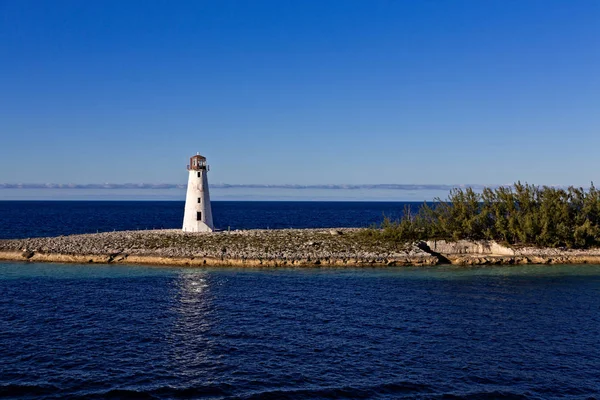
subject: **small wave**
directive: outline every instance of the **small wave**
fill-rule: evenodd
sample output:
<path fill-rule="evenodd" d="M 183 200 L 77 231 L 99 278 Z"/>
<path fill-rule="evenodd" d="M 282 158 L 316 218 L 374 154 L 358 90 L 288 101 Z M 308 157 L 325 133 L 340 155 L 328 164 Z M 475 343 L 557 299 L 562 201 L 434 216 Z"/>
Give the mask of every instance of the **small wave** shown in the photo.
<path fill-rule="evenodd" d="M 186 388 L 162 387 L 150 390 L 116 389 L 101 393 L 96 393 L 92 395 L 87 395 L 83 398 L 90 399 L 148 399 L 181 398 L 221 397 L 231 396 L 231 386 L 226 384 L 216 385 L 198 386 Z"/>
<path fill-rule="evenodd" d="M 444 394 L 433 398 L 439 399 L 458 399 L 465 400 L 463 399 L 472 400 L 493 400 L 500 399 L 511 400 L 530 399 L 530 397 L 524 394 L 520 393 L 514 393 L 502 391 L 491 391 L 487 392 L 480 392 L 460 393 Z"/>
<path fill-rule="evenodd" d="M 157 395 L 161 398 L 168 397 L 180 397 L 182 398 L 199 397 L 230 396 L 232 393 L 232 387 L 227 384 L 221 384 L 217 385 L 198 386 L 187 388 L 179 388 L 165 387 L 154 390 L 150 393 Z"/>
<path fill-rule="evenodd" d="M 277 390 L 252 394 L 247 396 L 241 396 L 240 399 L 250 400 L 291 399 L 366 399 L 384 395 L 414 394 L 419 393 L 431 393 L 430 386 L 409 382 L 403 382 L 401 383 L 391 383 L 368 387 L 353 387 L 349 386 L 343 387 L 337 387 L 310 389 Z"/>
<path fill-rule="evenodd" d="M 499 383 L 489 378 L 472 375 L 466 378 L 471 382 L 472 382 L 484 385 L 492 385 L 497 384 Z"/>
<path fill-rule="evenodd" d="M 121 389 L 115 389 L 104 393 L 90 396 L 85 396 L 85 398 L 91 398 L 114 399 L 141 399 L 139 400 L 147 399 L 151 399 L 151 400 L 160 398 L 144 391 L 129 390 Z"/>
<path fill-rule="evenodd" d="M 29 385 L 11 384 L 6 385 L 0 385 L 0 398 L 25 398 L 30 397 L 35 398 L 44 395 L 58 394 L 61 390 L 57 387 L 52 385 Z"/>

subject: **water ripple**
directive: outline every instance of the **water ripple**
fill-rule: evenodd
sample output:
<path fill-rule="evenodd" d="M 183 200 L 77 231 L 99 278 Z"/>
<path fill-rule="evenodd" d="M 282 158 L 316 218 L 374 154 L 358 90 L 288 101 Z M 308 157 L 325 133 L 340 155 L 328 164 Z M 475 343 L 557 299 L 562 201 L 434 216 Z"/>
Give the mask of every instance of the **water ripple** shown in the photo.
<path fill-rule="evenodd" d="M 185 269 L 124 266 L 96 267 L 91 275 L 88 266 L 0 263 L 0 398 L 158 398 L 277 399 L 331 398 L 504 399 L 598 398 L 600 391 L 600 348 L 597 341 L 600 336 L 600 266 L 576 266 L 489 268 L 458 270 L 451 268 L 368 270 L 291 270 Z"/>

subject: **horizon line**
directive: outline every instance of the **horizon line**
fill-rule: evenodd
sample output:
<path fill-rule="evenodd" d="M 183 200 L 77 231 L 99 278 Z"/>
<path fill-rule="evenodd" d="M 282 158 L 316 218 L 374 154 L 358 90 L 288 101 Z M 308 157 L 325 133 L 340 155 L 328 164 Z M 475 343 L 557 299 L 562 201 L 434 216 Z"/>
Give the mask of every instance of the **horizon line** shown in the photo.
<path fill-rule="evenodd" d="M 486 188 L 494 188 L 512 186 L 515 184 L 493 184 L 489 185 L 483 184 L 310 184 L 306 185 L 296 184 L 238 184 L 217 183 L 208 185 L 209 187 L 219 189 L 292 189 L 297 190 L 316 189 L 339 190 L 356 190 L 365 189 L 372 190 L 376 189 L 414 191 L 415 190 L 451 190 L 457 188 L 470 188 L 478 190 Z M 109 190 L 128 189 L 185 189 L 188 184 L 160 183 L 101 183 L 77 184 L 71 183 L 67 184 L 57 183 L 0 183 L 0 189 L 105 189 Z M 569 185 L 534 185 L 537 186 L 542 186 L 565 188 Z"/>

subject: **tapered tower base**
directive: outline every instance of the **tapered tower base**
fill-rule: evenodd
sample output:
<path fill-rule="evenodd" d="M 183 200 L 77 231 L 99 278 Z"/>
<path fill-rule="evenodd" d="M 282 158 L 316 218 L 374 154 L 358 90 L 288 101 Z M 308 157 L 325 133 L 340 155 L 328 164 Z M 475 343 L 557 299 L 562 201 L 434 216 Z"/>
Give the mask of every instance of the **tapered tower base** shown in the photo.
<path fill-rule="evenodd" d="M 189 173 L 182 231 L 186 232 L 212 232 L 214 229 L 207 176 L 208 168 L 206 164 L 206 158 L 196 155 L 190 159 L 190 164 L 188 168 Z"/>

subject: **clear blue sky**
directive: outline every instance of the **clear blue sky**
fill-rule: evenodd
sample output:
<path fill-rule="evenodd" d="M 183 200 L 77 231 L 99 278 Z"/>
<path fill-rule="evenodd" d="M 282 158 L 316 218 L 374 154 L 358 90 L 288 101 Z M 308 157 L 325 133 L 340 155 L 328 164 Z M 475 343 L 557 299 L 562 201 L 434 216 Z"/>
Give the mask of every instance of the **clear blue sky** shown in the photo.
<path fill-rule="evenodd" d="M 505 184 L 519 180 L 537 184 L 586 185 L 600 178 L 600 0 L 396 1 L 386 0 L 208 1 L 48 1 L 0 0 L 0 183 L 66 183 L 185 182 L 187 158 L 198 151 L 209 157 L 211 182 L 247 184 L 384 184 Z"/>

